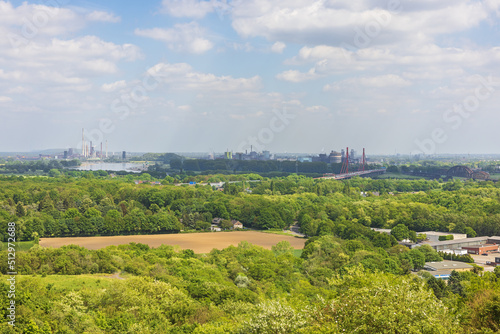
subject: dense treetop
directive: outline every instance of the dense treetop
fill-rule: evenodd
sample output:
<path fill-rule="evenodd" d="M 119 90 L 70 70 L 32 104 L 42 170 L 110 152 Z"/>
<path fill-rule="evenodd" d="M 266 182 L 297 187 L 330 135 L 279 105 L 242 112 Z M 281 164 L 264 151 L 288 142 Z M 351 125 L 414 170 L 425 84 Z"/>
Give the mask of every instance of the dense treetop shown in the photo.
<path fill-rule="evenodd" d="M 270 251 L 245 243 L 204 254 L 163 246 L 153 249 L 141 244 L 114 246 L 94 251 L 75 246 L 67 246 L 57 249 L 34 247 L 26 252 L 18 252 L 16 260 L 20 277 L 18 288 L 19 325 L 14 331 L 3 322 L 0 328 L 4 333 L 77 333 L 85 331 L 99 333 L 289 333 L 485 333 L 499 330 L 500 271 L 484 273 L 476 266 L 473 272 L 453 272 L 448 285 L 430 275 L 413 275 L 428 261 L 440 261 L 443 257 L 427 245 L 411 250 L 398 244 L 397 240 L 418 238 L 418 232 L 429 230 L 466 233 L 471 236 L 500 234 L 500 189 L 492 182 L 381 180 L 355 178 L 348 181 L 316 180 L 302 176 L 267 178 L 255 174 L 186 176 L 183 180 L 167 177 L 159 184 L 148 174 L 114 177 L 104 172 L 73 172 L 45 177 L 0 176 L 0 228 L 6 232 L 8 222 L 15 222 L 17 235 L 26 241 L 36 237 L 160 233 L 176 233 L 182 230 L 203 230 L 209 228 L 213 218 L 238 219 L 248 227 L 258 229 L 282 229 L 296 223 L 309 238 L 299 258 L 288 243 L 279 243 Z M 99 279 L 96 275 L 120 272 L 126 279 Z M 4 249 L 1 253 L 0 272 L 7 273 L 7 253 Z M 393 228 L 391 235 L 374 232 L 369 227 Z M 220 191 L 206 182 L 227 182 Z M 3 282 L 1 301 L 5 306 L 7 284 Z M 63 275 L 57 284 L 51 283 L 52 275 Z M 194 181 L 197 185 L 175 185 L 181 181 Z M 62 281 L 74 282 L 79 277 L 81 283 L 65 286 Z M 137 185 L 135 180 L 146 181 Z"/>

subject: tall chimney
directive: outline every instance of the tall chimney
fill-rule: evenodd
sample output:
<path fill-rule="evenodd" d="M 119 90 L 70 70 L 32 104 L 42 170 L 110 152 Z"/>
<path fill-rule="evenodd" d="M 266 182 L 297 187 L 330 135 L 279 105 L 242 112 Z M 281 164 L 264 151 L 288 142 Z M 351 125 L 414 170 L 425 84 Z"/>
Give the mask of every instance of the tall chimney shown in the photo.
<path fill-rule="evenodd" d="M 85 156 L 85 149 L 84 134 L 84 128 L 82 128 L 82 156 Z"/>

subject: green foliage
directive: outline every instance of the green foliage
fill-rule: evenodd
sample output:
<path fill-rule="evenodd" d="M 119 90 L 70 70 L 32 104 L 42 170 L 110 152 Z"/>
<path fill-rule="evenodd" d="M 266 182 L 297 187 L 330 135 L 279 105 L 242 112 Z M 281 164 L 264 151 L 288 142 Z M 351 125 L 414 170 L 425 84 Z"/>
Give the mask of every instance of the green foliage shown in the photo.
<path fill-rule="evenodd" d="M 432 290 L 437 299 L 442 299 L 450 295 L 450 290 L 448 286 L 444 280 L 435 278 L 435 277 L 428 273 L 428 277 L 426 282 L 428 287 Z"/>
<path fill-rule="evenodd" d="M 443 260 L 443 259 L 440 255 L 440 253 L 436 252 L 430 245 L 424 244 L 419 247 L 415 248 L 415 250 L 420 252 L 424 255 L 425 259 L 425 262 L 438 262 Z"/>
<path fill-rule="evenodd" d="M 58 171 L 60 170 L 55 169 L 51 169 L 48 174 L 51 177 L 58 177 L 62 174 Z"/>
<path fill-rule="evenodd" d="M 458 261 L 468 263 L 474 263 L 474 259 L 472 258 L 470 254 L 466 254 L 462 255 L 458 254 L 453 254 L 441 252 L 439 252 L 439 256 L 446 260 Z"/>
<path fill-rule="evenodd" d="M 271 248 L 274 254 L 277 256 L 285 254 L 293 254 L 294 250 L 294 248 L 292 247 L 288 241 L 281 241 L 279 242 Z"/>
<path fill-rule="evenodd" d="M 408 239 L 410 235 L 409 230 L 407 226 L 403 224 L 397 224 L 391 231 L 391 235 L 393 236 L 399 241 L 406 239 Z"/>
<path fill-rule="evenodd" d="M 240 333 L 255 333 L 264 334 L 268 333 L 285 334 L 290 334 L 299 333 L 299 329 L 305 327 L 306 323 L 304 315 L 298 312 L 284 302 L 279 300 L 274 300 L 262 303 L 257 306 L 257 313 L 250 319 L 244 323 Z"/>
<path fill-rule="evenodd" d="M 483 290 L 478 293 L 468 302 L 466 312 L 466 322 L 469 328 L 478 331 L 489 332 L 496 332 L 500 331 L 500 291 L 496 290 Z"/>
<path fill-rule="evenodd" d="M 69 176 L 64 172 L 59 177 L 0 177 L 0 229 L 6 232 L 9 222 L 15 222 L 18 240 L 29 240 L 30 248 L 39 237 L 160 233 L 175 233 L 181 230 L 209 228 L 212 218 L 222 218 L 220 226 L 230 228 L 232 218 L 251 228 L 280 230 L 296 223 L 309 237 L 300 257 L 296 257 L 289 244 L 282 242 L 268 250 L 245 243 L 199 255 L 190 250 L 176 251 L 168 245 L 154 249 L 140 244 L 114 246 L 99 250 L 89 250 L 75 246 L 47 249 L 37 246 L 16 253 L 16 264 L 21 277 L 18 291 L 20 319 L 18 331 L 45 331 L 53 333 L 105 332 L 110 333 L 243 333 L 248 332 L 325 333 L 348 332 L 377 333 L 490 332 L 498 331 L 498 305 L 500 286 L 500 268 L 492 273 L 479 270 L 452 273 L 447 285 L 429 274 L 422 278 L 406 274 L 423 267 L 426 261 L 438 261 L 450 257 L 424 245 L 410 250 L 397 244 L 397 239 L 420 239 L 416 232 L 433 230 L 449 233 L 466 233 L 470 235 L 500 235 L 500 185 L 469 181 L 440 184 L 436 181 L 380 180 L 354 178 L 347 182 L 313 179 L 296 175 L 269 179 L 258 175 L 187 175 L 163 179 L 163 185 L 133 184 L 134 177 L 111 178 L 104 173 L 73 174 Z M 179 179 L 201 183 L 235 181 L 223 192 L 204 186 L 175 186 Z M 5 246 L 0 254 L 0 272 L 7 273 Z M 7 287 L 4 282 L 0 287 L 0 302 L 5 304 Z M 391 235 L 372 231 L 371 227 L 392 228 Z M 115 274 L 117 278 L 89 278 L 85 275 Z M 381 196 L 361 197 L 361 192 L 381 192 Z M 453 256 L 453 260 L 472 261 L 471 256 Z M 155 172 L 140 178 L 155 180 Z M 64 274 L 80 280 L 66 280 Z M 261 182 L 247 182 L 250 178 Z"/>
<path fill-rule="evenodd" d="M 376 249 L 366 240 L 342 240 L 328 235 L 309 240 L 304 252 L 307 260 L 296 258 L 289 250 L 289 245 L 282 242 L 269 251 L 243 242 L 237 247 L 215 250 L 204 256 L 199 256 L 188 250 L 177 252 L 169 245 L 154 249 L 142 244 L 114 246 L 95 251 L 73 246 L 56 249 L 35 248 L 27 252 L 18 253 L 20 273 L 49 273 L 38 277 L 19 275 L 18 289 L 20 309 L 30 314 L 29 321 L 18 323 L 21 330 L 48 333 L 64 332 L 68 333 L 93 332 L 123 333 L 129 330 L 152 333 L 341 333 L 455 333 L 463 331 L 498 330 L 498 287 L 496 274 L 479 276 L 471 272 L 453 272 L 448 285 L 428 274 L 422 279 L 412 275 L 399 275 L 399 257 L 410 256 L 412 262 L 416 253 L 423 258 L 436 255 L 424 246 L 413 250 L 393 246 L 386 254 Z M 102 276 L 117 271 L 128 271 L 127 275 Z M 0 292 L 0 302 L 5 301 L 6 294 Z M 456 305 L 455 295 L 464 300 Z M 455 305 L 453 311 L 447 307 L 448 303 Z M 6 284 L 2 283 L 0 289 L 6 289 Z M 89 277 L 89 273 L 102 273 Z M 75 275 L 70 278 L 62 273 Z M 461 317 L 454 318 L 457 311 Z"/>
<path fill-rule="evenodd" d="M 347 273 L 330 280 L 330 284 L 338 293 L 338 297 L 328 305 L 333 319 L 338 325 L 338 332 L 357 333 L 455 333 L 456 329 L 453 325 L 450 314 L 445 306 L 439 301 L 434 296 L 423 284 L 419 279 L 408 277 L 398 277 L 388 274 L 377 274 L 364 272 L 361 267 L 350 269 Z"/>

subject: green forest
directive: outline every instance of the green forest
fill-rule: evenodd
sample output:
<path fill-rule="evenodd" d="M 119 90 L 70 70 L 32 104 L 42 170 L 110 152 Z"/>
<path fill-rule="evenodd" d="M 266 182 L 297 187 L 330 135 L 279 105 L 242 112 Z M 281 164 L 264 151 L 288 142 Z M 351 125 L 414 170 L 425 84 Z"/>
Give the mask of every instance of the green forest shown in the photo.
<path fill-rule="evenodd" d="M 8 222 L 16 222 L 18 237 L 22 240 L 32 240 L 35 232 L 39 237 L 169 233 L 176 233 L 182 230 L 201 230 L 209 228 L 213 218 L 236 219 L 248 227 L 256 229 L 283 229 L 298 221 L 303 233 L 309 236 L 332 234 L 348 240 L 366 236 L 370 240 L 376 236 L 369 227 L 392 228 L 401 224 L 415 232 L 431 230 L 445 232 L 467 233 L 469 237 L 500 235 L 500 184 L 489 181 L 482 182 L 453 180 L 445 183 L 425 180 L 374 180 L 366 178 L 354 178 L 348 181 L 316 180 L 302 176 L 292 175 L 280 178 L 263 178 L 256 174 L 230 176 L 220 175 L 190 177 L 198 184 L 178 186 L 173 184 L 178 181 L 168 175 L 160 184 L 135 184 L 132 176 L 114 177 L 96 172 L 71 172 L 82 174 L 78 176 L 32 177 L 14 176 L 0 177 L 0 229 L 5 232 Z M 237 181 L 241 182 L 226 183 L 221 192 L 204 182 Z M 377 236 L 381 241 L 380 247 L 388 246 L 392 240 Z"/>
<path fill-rule="evenodd" d="M 0 333 L 494 333 L 500 331 L 500 267 L 489 273 L 475 265 L 473 271 L 453 272 L 447 283 L 428 274 L 416 273 L 429 261 L 441 261 L 444 257 L 428 246 L 410 249 L 397 243 L 403 239 L 418 240 L 425 231 L 465 233 L 470 237 L 500 235 L 500 185 L 491 181 L 453 180 L 446 182 L 423 180 L 383 180 L 356 178 L 347 181 L 319 180 L 293 174 L 285 177 L 266 178 L 256 174 L 186 176 L 182 181 L 171 176 L 156 180 L 150 174 L 118 176 L 102 172 L 63 172 L 45 176 L 0 176 L 0 226 L 2 241 L 7 241 L 8 222 L 15 222 L 17 239 L 34 244 L 29 250 L 17 252 L 17 321 L 14 329 L 4 321 L 0 327 Z M 258 230 L 284 230 L 297 223 L 308 239 L 299 258 L 287 242 L 278 243 L 270 250 L 243 242 L 236 246 L 201 254 L 165 245 L 154 249 L 140 243 L 90 250 L 75 245 L 57 249 L 37 246 L 38 238 L 193 232 L 209 230 L 213 218 L 240 220 L 247 228 Z M 5 275 L 0 286 L 1 317 L 6 320 L 8 284 Z M 6 244 L 2 243 L 0 272 L 8 273 Z M 391 235 L 374 232 L 371 227 L 394 229 Z M 221 190 L 211 186 L 209 182 L 226 182 Z M 179 182 L 197 182 L 193 185 L 175 185 Z M 136 185 L 137 178 L 145 182 Z"/>

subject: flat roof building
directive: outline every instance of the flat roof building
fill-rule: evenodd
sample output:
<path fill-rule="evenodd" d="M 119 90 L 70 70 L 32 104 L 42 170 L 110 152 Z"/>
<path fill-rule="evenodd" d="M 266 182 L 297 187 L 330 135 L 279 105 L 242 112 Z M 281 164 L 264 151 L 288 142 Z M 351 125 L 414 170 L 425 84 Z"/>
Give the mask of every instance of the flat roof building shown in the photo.
<path fill-rule="evenodd" d="M 476 237 L 474 238 L 470 238 L 454 240 L 438 241 L 423 243 L 421 244 L 428 244 L 437 251 L 442 251 L 448 249 L 460 249 L 464 247 L 481 245 L 487 243 L 490 237 Z"/>
<path fill-rule="evenodd" d="M 445 279 L 445 280 L 449 279 L 450 275 L 453 270 L 458 271 L 464 271 L 473 269 L 472 265 L 463 262 L 453 261 L 449 261 L 445 260 L 440 262 L 425 262 L 424 270 L 428 272 L 436 278 L 441 279 Z"/>
<path fill-rule="evenodd" d="M 459 249 L 455 250 L 445 249 L 447 250 L 443 250 L 442 252 L 448 254 L 460 255 L 464 255 L 468 253 L 467 250 L 463 249 Z"/>
<path fill-rule="evenodd" d="M 443 260 L 445 261 L 435 262 L 426 262 L 424 268 L 424 269 L 429 271 L 446 270 L 451 270 L 462 271 L 466 270 L 473 269 L 473 266 L 465 262 L 453 261 Z"/>
<path fill-rule="evenodd" d="M 495 244 L 485 244 L 483 245 L 463 247 L 461 248 L 465 250 L 470 254 L 476 254 L 480 255 L 481 254 L 485 254 L 493 252 L 498 252 L 499 247 Z"/>
<path fill-rule="evenodd" d="M 424 234 L 426 235 L 428 240 L 432 242 L 439 241 L 439 237 L 442 236 L 452 235 L 454 240 L 466 239 L 467 238 L 467 234 L 455 233 L 439 232 L 431 231 L 428 231 L 424 232 L 417 232 L 420 234 Z"/>

